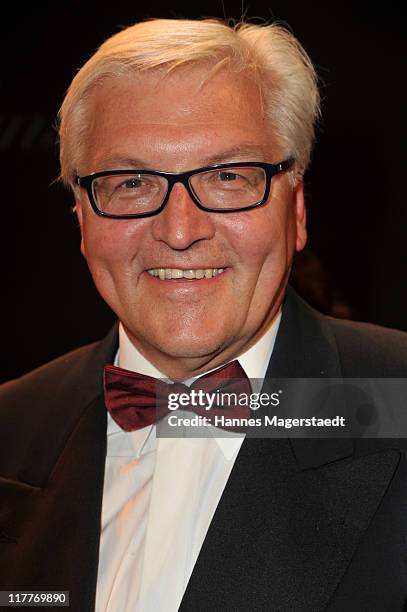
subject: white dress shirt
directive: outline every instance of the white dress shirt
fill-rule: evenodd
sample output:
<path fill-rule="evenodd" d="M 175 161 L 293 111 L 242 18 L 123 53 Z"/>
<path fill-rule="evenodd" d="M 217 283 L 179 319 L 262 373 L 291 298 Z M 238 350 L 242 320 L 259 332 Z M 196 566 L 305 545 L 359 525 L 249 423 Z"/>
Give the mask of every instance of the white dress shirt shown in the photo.
<path fill-rule="evenodd" d="M 156 438 L 156 426 L 149 426 L 134 432 L 124 432 L 108 415 L 106 464 L 102 511 L 102 526 L 96 600 L 96 612 L 177 612 L 211 521 L 245 436 L 232 434 L 227 437 L 187 438 Z M 264 379 L 273 348 L 281 317 L 280 313 L 269 329 L 255 345 L 238 359 L 250 379 Z M 146 360 L 132 344 L 120 325 L 118 358 L 116 362 L 120 367 L 158 378 L 166 377 Z"/>

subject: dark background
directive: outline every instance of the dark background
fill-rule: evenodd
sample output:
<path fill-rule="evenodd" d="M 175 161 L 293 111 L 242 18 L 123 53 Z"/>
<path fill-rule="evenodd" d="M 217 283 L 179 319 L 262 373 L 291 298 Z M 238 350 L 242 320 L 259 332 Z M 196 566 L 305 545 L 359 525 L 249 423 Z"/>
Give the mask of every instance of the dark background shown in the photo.
<path fill-rule="evenodd" d="M 157 3 L 114 2 L 107 4 L 73 1 L 10 7 L 2 29 L 3 62 L 0 77 L 0 163 L 1 173 L 3 353 L 2 381 L 21 374 L 73 348 L 101 337 L 115 318 L 95 291 L 79 251 L 79 231 L 70 210 L 71 195 L 53 181 L 59 173 L 53 124 L 64 93 L 76 71 L 103 40 L 123 26 L 148 17 L 187 17 L 212 16 L 238 19 L 244 10 L 249 18 L 276 19 L 287 22 L 311 56 L 322 80 L 323 118 L 311 168 L 307 174 L 306 185 L 310 235 L 308 253 L 297 262 L 295 284 L 320 310 L 407 330 L 406 236 L 407 220 L 403 126 L 405 110 L 405 39 L 401 3 L 299 1 L 242 2 L 178 2 L 173 10 Z"/>

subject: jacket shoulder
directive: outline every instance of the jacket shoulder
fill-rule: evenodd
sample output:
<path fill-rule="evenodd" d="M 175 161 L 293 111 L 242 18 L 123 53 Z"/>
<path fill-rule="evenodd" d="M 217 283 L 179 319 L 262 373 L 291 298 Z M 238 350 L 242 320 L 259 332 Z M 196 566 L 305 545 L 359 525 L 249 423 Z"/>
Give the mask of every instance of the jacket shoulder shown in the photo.
<path fill-rule="evenodd" d="M 22 396 L 41 393 L 46 388 L 47 394 L 57 390 L 63 380 L 64 381 L 69 373 L 73 371 L 81 368 L 81 364 L 85 364 L 99 343 L 95 342 L 69 352 L 45 364 L 18 378 L 7 382 L 0 385 L 0 406 L 9 400 L 14 401 L 21 395 Z"/>
<path fill-rule="evenodd" d="M 33 410 L 38 407 L 43 412 L 45 406 L 55 406 L 58 400 L 69 402 L 86 401 L 102 391 L 103 368 L 106 363 L 113 363 L 118 345 L 118 332 L 117 323 L 101 341 L 91 343 L 70 352 L 48 363 L 17 379 L 8 382 L 0 386 L 0 408 L 3 409 L 5 405 L 11 405 L 14 412 L 24 405 L 26 410 Z M 2 409 L 0 413 L 5 413 Z"/>
<path fill-rule="evenodd" d="M 330 328 L 335 338 L 344 376 L 377 377 L 407 377 L 407 333 L 399 330 L 391 329 L 372 324 L 349 321 L 330 317 L 324 317 Z"/>

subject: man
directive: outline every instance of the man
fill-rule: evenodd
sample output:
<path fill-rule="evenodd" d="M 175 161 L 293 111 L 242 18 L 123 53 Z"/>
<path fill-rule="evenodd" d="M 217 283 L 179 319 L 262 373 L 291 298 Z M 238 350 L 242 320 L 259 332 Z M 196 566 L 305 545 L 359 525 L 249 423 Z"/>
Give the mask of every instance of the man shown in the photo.
<path fill-rule="evenodd" d="M 234 29 L 218 21 L 155 20 L 129 27 L 105 42 L 75 77 L 61 109 L 61 176 L 72 189 L 82 237 L 81 247 L 97 287 L 120 321 L 103 342 L 81 348 L 1 388 L 1 590 L 69 590 L 71 607 L 74 611 L 229 610 L 402 610 L 407 598 L 405 554 L 407 484 L 404 444 L 399 441 L 252 439 L 215 437 L 178 439 L 156 437 L 156 426 L 117 422 L 106 411 L 114 412 L 109 376 L 142 381 L 139 374 L 186 383 L 237 360 L 250 379 L 277 378 L 405 377 L 407 367 L 407 339 L 403 333 L 328 319 L 309 308 L 287 287 L 293 256 L 306 243 L 306 220 L 302 177 L 309 161 L 318 106 L 316 79 L 310 60 L 292 35 L 279 26 L 240 25 Z"/>

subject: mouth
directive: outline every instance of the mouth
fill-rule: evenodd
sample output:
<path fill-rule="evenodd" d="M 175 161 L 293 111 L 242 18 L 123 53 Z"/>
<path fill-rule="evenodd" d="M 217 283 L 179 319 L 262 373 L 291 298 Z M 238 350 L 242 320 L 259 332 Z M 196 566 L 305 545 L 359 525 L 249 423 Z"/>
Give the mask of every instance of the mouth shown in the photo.
<path fill-rule="evenodd" d="M 161 280 L 192 280 L 211 279 L 225 272 L 225 268 L 207 268 L 195 269 L 187 268 L 189 269 L 171 268 L 154 268 L 147 270 L 148 274 Z"/>

